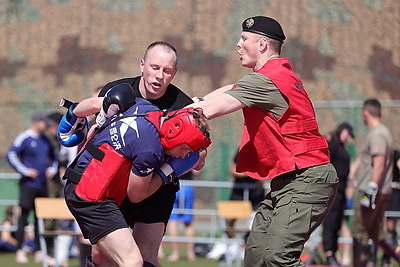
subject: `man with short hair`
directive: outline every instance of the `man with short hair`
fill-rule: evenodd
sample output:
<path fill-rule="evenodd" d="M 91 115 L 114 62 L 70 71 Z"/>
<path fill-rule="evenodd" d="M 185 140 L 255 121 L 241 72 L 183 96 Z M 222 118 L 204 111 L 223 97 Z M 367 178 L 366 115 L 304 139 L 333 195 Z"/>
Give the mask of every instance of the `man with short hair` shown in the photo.
<path fill-rule="evenodd" d="M 32 117 L 32 122 L 31 127 L 16 137 L 7 153 L 7 158 L 12 167 L 21 175 L 19 186 L 20 187 L 19 196 L 19 207 L 22 209 L 18 219 L 18 226 L 16 234 L 16 238 L 18 241 L 18 249 L 16 253 L 16 262 L 21 263 L 27 263 L 28 259 L 25 252 L 22 248 L 25 234 L 25 227 L 28 223 L 28 215 L 34 208 L 34 199 L 37 197 L 48 197 L 47 182 L 53 178 L 57 171 L 58 166 L 56 153 L 49 139 L 45 134 L 48 128 L 48 118 L 46 113 L 42 112 L 37 112 Z M 39 241 L 37 221 L 35 217 L 35 241 L 38 248 Z M 40 250 L 35 253 L 35 261 L 40 262 L 42 256 Z"/>
<path fill-rule="evenodd" d="M 133 78 L 126 78 L 110 82 L 104 86 L 99 95 L 103 97 L 109 89 L 114 86 L 123 83 L 129 83 L 133 88 L 137 97 L 144 98 L 162 110 L 175 110 L 181 108 L 193 102 L 191 98 L 178 88 L 171 83 L 178 69 L 177 64 L 177 53 L 175 48 L 170 43 L 158 41 L 149 45 L 140 64 L 141 75 Z M 177 182 L 161 186 L 153 195 L 138 203 L 132 203 L 126 198 L 121 207 L 125 214 L 130 214 L 128 219 L 129 223 L 133 230 L 133 235 L 138 245 L 144 260 L 150 262 L 156 266 L 159 266 L 158 257 L 158 252 L 166 227 L 168 221 L 170 217 L 176 197 L 175 193 L 179 190 L 179 183 Z M 86 99 L 80 102 L 78 106 L 74 109 L 74 113 L 80 117 L 88 116 L 101 111 L 102 101 L 101 97 Z M 100 113 L 99 120 L 103 117 Z M 132 213 L 124 211 L 133 211 Z"/>
<path fill-rule="evenodd" d="M 103 125 L 94 132 L 86 142 L 84 148 L 67 170 L 64 176 L 68 181 L 65 188 L 65 196 L 67 204 L 78 223 L 85 238 L 89 239 L 93 246 L 92 254 L 93 262 L 88 260 L 87 265 L 92 266 L 128 266 L 155 266 L 153 264 L 143 260 L 137 244 L 132 236 L 120 207 L 126 197 L 133 203 L 139 202 L 151 195 L 163 184 L 168 184 L 174 182 L 176 178 L 197 167 L 199 160 L 199 151 L 206 148 L 211 144 L 208 127 L 200 109 L 191 108 L 173 111 L 166 114 L 148 101 L 141 98 L 135 98 L 132 87 L 126 82 L 115 86 L 108 91 L 103 100 L 103 109 L 106 115 L 113 104 L 117 106 L 117 113 L 104 121 Z M 60 124 L 59 129 L 61 142 L 68 144 L 70 136 L 72 141 L 76 133 L 73 126 L 79 119 L 73 113 L 74 105 L 72 105 Z"/>
<path fill-rule="evenodd" d="M 259 180 L 271 180 L 271 190 L 259 205 L 246 246 L 244 263 L 246 267 L 267 266 L 304 266 L 300 259 L 303 248 L 310 235 L 323 221 L 334 199 L 338 180 L 335 169 L 330 163 L 328 145 L 325 139 L 319 132 L 314 109 L 300 79 L 295 75 L 287 58 L 280 58 L 281 47 L 285 39 L 281 25 L 274 19 L 262 16 L 255 16 L 243 21 L 240 39 L 237 45 L 242 66 L 255 71 L 246 75 L 233 85 L 225 86 L 210 93 L 191 106 L 203 108 L 206 118 L 211 119 L 242 109 L 244 116 L 244 128 L 236 167 L 237 171 Z"/>
<path fill-rule="evenodd" d="M 381 105 L 378 100 L 372 98 L 364 101 L 362 113 L 364 122 L 369 130 L 360 152 L 359 163 L 355 176 L 356 180 L 356 186 L 353 198 L 354 208 L 354 215 L 352 225 L 353 247 L 353 265 L 359 267 L 366 266 L 370 250 L 368 245 L 369 239 L 373 239 L 374 243 L 383 249 L 385 253 L 392 257 L 398 262 L 400 262 L 400 257 L 393 250 L 396 244 L 390 244 L 389 239 L 384 227 L 384 216 L 391 193 L 391 185 L 393 174 L 393 139 L 392 135 L 388 129 L 382 122 Z"/>

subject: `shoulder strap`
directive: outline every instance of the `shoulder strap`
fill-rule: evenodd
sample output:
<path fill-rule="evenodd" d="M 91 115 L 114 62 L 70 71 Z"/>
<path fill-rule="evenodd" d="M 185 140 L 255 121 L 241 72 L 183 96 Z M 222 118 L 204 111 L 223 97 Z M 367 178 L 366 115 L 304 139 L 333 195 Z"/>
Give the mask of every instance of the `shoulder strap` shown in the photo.
<path fill-rule="evenodd" d="M 166 114 L 165 113 L 165 112 L 160 110 L 158 111 L 149 111 L 145 113 L 145 118 L 155 126 L 158 131 L 160 130 L 160 117 L 161 117 Z"/>

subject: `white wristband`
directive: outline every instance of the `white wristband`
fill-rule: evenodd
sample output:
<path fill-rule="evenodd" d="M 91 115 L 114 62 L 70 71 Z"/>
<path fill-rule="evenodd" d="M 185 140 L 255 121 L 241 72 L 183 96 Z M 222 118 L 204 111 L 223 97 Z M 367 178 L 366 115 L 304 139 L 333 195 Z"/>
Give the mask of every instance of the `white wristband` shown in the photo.
<path fill-rule="evenodd" d="M 160 170 L 166 175 L 164 176 L 168 176 L 174 172 L 174 171 L 171 166 L 167 163 L 164 163 L 160 168 Z"/>
<path fill-rule="evenodd" d="M 106 115 L 103 109 L 101 109 L 101 110 L 96 117 L 96 124 L 99 126 L 97 127 L 101 127 L 104 124 L 107 119 Z"/>

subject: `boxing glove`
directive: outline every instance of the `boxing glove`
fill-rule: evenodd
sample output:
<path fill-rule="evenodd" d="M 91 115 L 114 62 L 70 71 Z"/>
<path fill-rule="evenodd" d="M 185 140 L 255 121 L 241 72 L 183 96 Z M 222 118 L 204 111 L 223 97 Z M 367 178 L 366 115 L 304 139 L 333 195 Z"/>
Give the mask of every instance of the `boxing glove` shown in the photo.
<path fill-rule="evenodd" d="M 155 170 L 159 175 L 165 184 L 171 183 L 177 177 L 181 176 L 186 173 L 194 169 L 198 163 L 200 158 L 199 153 L 195 152 L 191 152 L 184 158 L 176 158 L 172 157 L 168 158 L 166 162 L 158 169 Z"/>
<path fill-rule="evenodd" d="M 121 113 L 125 111 L 135 103 L 136 96 L 133 89 L 129 83 L 124 83 L 111 87 L 106 93 L 103 100 L 101 112 L 96 116 L 96 122 L 99 127 L 101 127 L 107 119 L 118 113 Z"/>
<path fill-rule="evenodd" d="M 60 144 L 66 147 L 71 147 L 76 146 L 80 144 L 85 140 L 88 128 L 88 122 L 86 118 L 82 118 L 78 117 L 73 113 L 73 109 L 77 106 L 76 102 L 69 107 L 67 112 L 64 115 L 59 123 L 57 131 L 57 138 Z"/>

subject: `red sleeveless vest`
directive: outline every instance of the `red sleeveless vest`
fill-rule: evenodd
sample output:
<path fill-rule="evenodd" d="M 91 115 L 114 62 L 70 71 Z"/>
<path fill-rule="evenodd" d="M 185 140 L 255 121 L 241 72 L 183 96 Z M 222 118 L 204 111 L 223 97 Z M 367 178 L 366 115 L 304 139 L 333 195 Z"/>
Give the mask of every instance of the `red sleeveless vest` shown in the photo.
<path fill-rule="evenodd" d="M 94 158 L 92 159 L 83 173 L 81 178 L 76 187 L 76 193 L 85 200 L 92 201 L 101 201 L 107 198 L 115 200 L 115 201 L 119 207 L 127 194 L 127 188 L 132 162 L 126 159 L 123 155 L 118 152 L 110 145 L 104 142 L 99 148 L 105 155 L 102 161 L 100 161 Z"/>
<path fill-rule="evenodd" d="M 289 107 L 281 117 L 277 119 L 270 113 L 261 108 L 253 107 L 247 107 L 243 108 L 244 120 L 244 126 L 241 144 L 237 162 L 237 171 L 259 180 L 268 180 L 285 173 L 298 169 L 324 164 L 330 161 L 327 141 L 319 132 L 314 110 L 311 102 L 301 82 L 294 73 L 290 64 L 286 58 L 281 58 L 268 61 L 262 68 L 257 71 L 272 80 L 279 90 L 285 96 L 289 103 Z"/>

